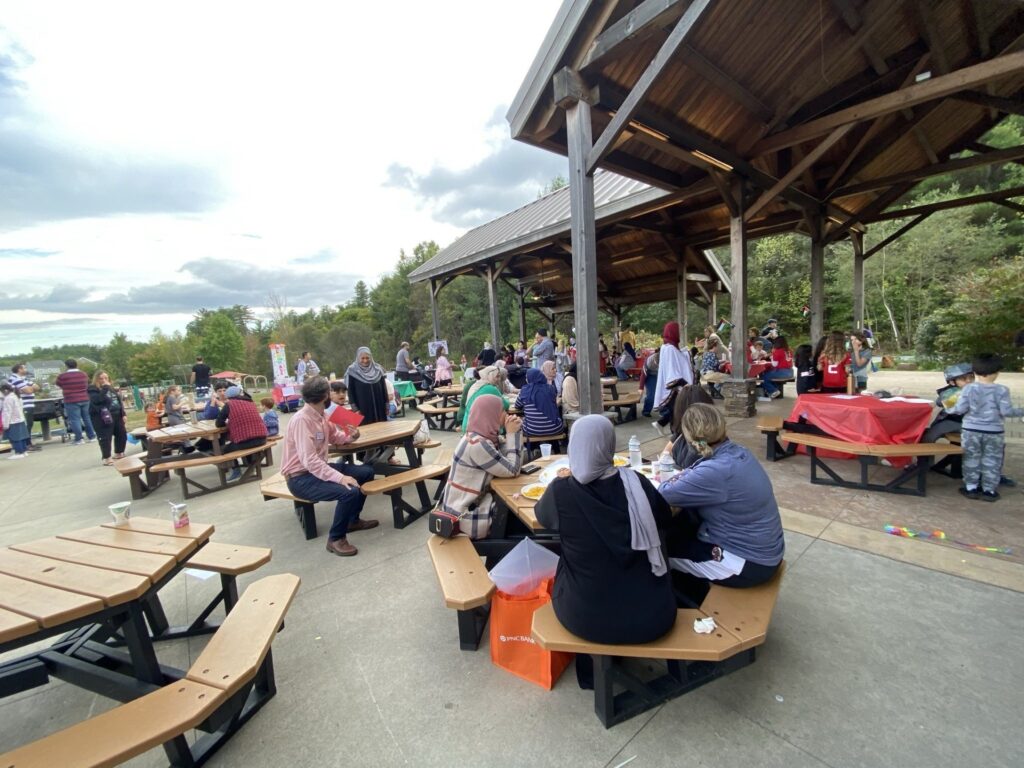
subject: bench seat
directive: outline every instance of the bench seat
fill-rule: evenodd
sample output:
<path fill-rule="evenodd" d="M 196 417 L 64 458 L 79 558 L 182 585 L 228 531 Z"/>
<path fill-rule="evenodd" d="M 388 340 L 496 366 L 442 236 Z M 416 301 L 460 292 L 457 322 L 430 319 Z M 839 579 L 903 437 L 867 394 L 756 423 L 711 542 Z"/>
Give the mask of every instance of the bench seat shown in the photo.
<path fill-rule="evenodd" d="M 560 624 L 550 602 L 535 611 L 531 635 L 544 650 L 589 654 L 594 658 L 595 712 L 607 728 L 755 661 L 755 648 L 765 642 L 767 631 L 786 567 L 783 562 L 774 577 L 763 585 L 745 589 L 735 589 L 713 584 L 700 609 L 679 609 L 672 629 L 664 636 L 646 644 L 614 645 L 589 642 L 571 633 Z M 652 679 L 641 680 L 626 669 L 623 661 L 627 658 L 666 661 L 666 675 Z M 694 620 L 710 616 L 715 619 L 717 629 L 707 634 L 697 634 L 693 628 Z M 615 694 L 616 684 L 627 690 Z"/>
<path fill-rule="evenodd" d="M 535 458 L 535 453 L 539 456 L 539 445 L 549 442 L 552 446 L 552 453 L 557 454 L 561 452 L 561 444 L 567 441 L 567 435 L 564 431 L 556 434 L 542 435 L 527 435 L 523 432 L 523 442 L 527 452 L 527 459 Z"/>
<path fill-rule="evenodd" d="M 496 589 L 483 562 L 468 536 L 458 536 L 448 539 L 439 536 L 431 535 L 426 544 L 431 557 L 446 606 L 458 611 L 458 627 L 461 650 L 477 650 L 489 617 L 490 599 Z"/>
<path fill-rule="evenodd" d="M 423 415 L 431 429 L 442 430 L 454 430 L 457 423 L 456 415 L 459 410 L 459 406 L 440 406 L 426 402 L 422 402 L 418 408 L 419 412 Z"/>
<path fill-rule="evenodd" d="M 183 496 L 188 499 L 214 492 L 232 485 L 238 485 L 262 479 L 262 466 L 272 466 L 273 460 L 272 454 L 273 442 L 262 445 L 235 451 L 220 455 L 210 455 L 188 456 L 151 464 L 148 471 L 152 474 L 159 474 L 173 471 L 180 477 Z M 219 483 L 217 487 L 208 487 L 186 476 L 186 470 L 212 465 L 218 471 Z M 257 454 L 261 456 L 262 460 L 243 465 L 241 477 L 229 483 L 227 477 L 233 461 Z"/>
<path fill-rule="evenodd" d="M 173 766 L 200 764 L 237 732 L 276 692 L 270 648 L 298 588 L 299 578 L 291 574 L 280 574 L 257 581 L 246 590 L 238 607 L 231 613 L 184 677 L 141 697 L 0 756 L 0 765 L 11 768 L 70 768 L 118 765 L 161 744 Z M 208 732 L 191 744 L 184 734 L 193 728 Z"/>
<path fill-rule="evenodd" d="M 382 477 L 375 478 L 362 486 L 363 493 L 367 495 L 385 494 L 391 499 L 394 527 L 402 529 L 429 512 L 436 504 L 443 492 L 451 465 L 451 451 L 440 451 L 433 462 Z M 420 507 L 413 506 L 403 499 L 403 489 L 410 485 L 415 485 L 419 496 Z M 427 492 L 425 480 L 436 479 L 440 481 L 433 497 Z"/>
<path fill-rule="evenodd" d="M 287 485 L 287 481 L 283 474 L 279 472 L 268 479 L 263 480 L 260 484 L 260 491 L 265 501 L 275 498 L 291 500 L 293 502 L 295 514 L 307 540 L 318 538 L 317 527 L 315 515 L 315 502 L 294 496 L 290 491 Z"/>
<path fill-rule="evenodd" d="M 935 457 L 963 454 L 959 445 L 936 443 L 920 443 L 879 445 L 849 442 L 835 438 L 800 432 L 784 431 L 779 434 L 779 441 L 806 447 L 811 461 L 811 483 L 912 495 L 925 496 L 927 476 Z M 850 454 L 857 457 L 860 464 L 860 482 L 846 480 L 830 467 L 816 452 L 821 449 Z M 895 478 L 885 484 L 871 483 L 868 479 L 868 468 L 887 458 L 914 458 L 916 462 L 904 470 Z M 916 479 L 916 487 L 906 487 L 907 482 Z M 818 469 L 823 471 L 827 477 L 819 477 Z"/>
<path fill-rule="evenodd" d="M 603 409 L 606 411 L 615 409 L 618 415 L 620 423 L 636 420 L 637 416 L 637 408 L 643 398 L 643 394 L 638 391 L 621 394 L 617 399 L 607 399 L 603 400 Z"/>
<path fill-rule="evenodd" d="M 132 500 L 142 499 L 153 490 L 144 480 L 143 475 L 146 465 L 139 453 L 114 460 L 113 465 L 120 475 L 129 479 Z"/>

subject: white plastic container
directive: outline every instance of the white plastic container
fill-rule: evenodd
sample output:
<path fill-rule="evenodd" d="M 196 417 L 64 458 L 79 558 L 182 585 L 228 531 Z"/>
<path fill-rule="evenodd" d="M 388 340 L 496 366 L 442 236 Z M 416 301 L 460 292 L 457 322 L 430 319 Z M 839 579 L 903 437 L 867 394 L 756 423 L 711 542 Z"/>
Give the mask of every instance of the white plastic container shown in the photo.
<path fill-rule="evenodd" d="M 632 435 L 628 444 L 629 462 L 632 469 L 639 469 L 642 465 L 642 459 L 640 447 L 640 443 L 636 435 Z"/>

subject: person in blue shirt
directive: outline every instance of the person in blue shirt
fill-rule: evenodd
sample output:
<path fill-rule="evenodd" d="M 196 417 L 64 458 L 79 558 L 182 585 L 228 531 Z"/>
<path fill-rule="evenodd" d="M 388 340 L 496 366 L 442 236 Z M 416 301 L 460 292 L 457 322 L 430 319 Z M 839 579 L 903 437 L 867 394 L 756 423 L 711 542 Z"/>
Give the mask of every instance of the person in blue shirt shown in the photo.
<path fill-rule="evenodd" d="M 712 583 L 741 588 L 762 584 L 774 576 L 784 556 L 784 536 L 778 507 L 770 480 L 761 465 L 748 449 L 727 439 L 725 417 L 712 405 L 693 403 L 680 418 L 683 436 L 701 456 L 689 469 L 660 485 L 659 491 L 668 503 L 686 512 L 677 516 L 667 539 L 667 549 L 677 595 L 683 605 L 700 606 Z"/>

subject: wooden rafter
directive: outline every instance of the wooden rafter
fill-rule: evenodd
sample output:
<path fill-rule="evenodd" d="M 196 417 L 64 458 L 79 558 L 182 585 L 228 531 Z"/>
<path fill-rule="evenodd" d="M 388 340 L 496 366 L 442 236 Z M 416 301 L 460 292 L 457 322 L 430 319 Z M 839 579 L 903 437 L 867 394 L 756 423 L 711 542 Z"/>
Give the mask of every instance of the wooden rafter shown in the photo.
<path fill-rule="evenodd" d="M 875 214 L 871 219 L 872 222 L 883 221 L 952 209 L 990 202 L 1001 202 L 1009 198 L 1024 196 L 1024 186 L 1018 186 L 1012 188 L 974 195 L 907 208 Z"/>
<path fill-rule="evenodd" d="M 760 197 L 745 210 L 743 218 L 747 221 L 752 220 L 756 214 L 772 201 L 816 162 L 829 149 L 852 129 L 853 124 L 847 124 L 836 129 L 815 146 L 813 150 L 805 155 L 781 178 L 770 188 L 762 193 Z"/>
<path fill-rule="evenodd" d="M 859 12 L 849 0 L 831 0 L 833 6 L 851 32 L 856 33 L 863 27 L 863 20 Z M 870 33 L 862 38 L 861 48 L 877 74 L 883 75 L 889 71 L 888 65 L 878 51 Z"/>
<path fill-rule="evenodd" d="M 1003 113 L 1019 115 L 1024 115 L 1024 101 L 1016 99 L 981 93 L 974 91 L 965 91 L 954 95 L 957 100 L 990 108 Z"/>
<path fill-rule="evenodd" d="M 612 58 L 621 56 L 627 48 L 644 39 L 664 25 L 674 22 L 682 14 L 683 0 L 646 0 L 598 35 L 589 48 L 578 69 L 584 74 L 595 71 Z"/>
<path fill-rule="evenodd" d="M 586 163 L 586 173 L 591 174 L 610 151 L 617 138 L 628 125 L 645 99 L 653 84 L 688 36 L 692 33 L 712 0 L 693 0 L 655 56 L 648 65 L 611 121 L 594 144 L 588 155 Z"/>
<path fill-rule="evenodd" d="M 890 235 L 864 253 L 862 258 L 866 259 L 873 255 L 901 237 L 901 236 L 921 223 L 929 217 L 932 212 L 926 212 L 919 215 Z"/>
<path fill-rule="evenodd" d="M 765 138 L 756 144 L 751 151 L 755 155 L 764 154 L 827 134 L 839 126 L 871 119 L 930 101 L 942 98 L 1024 70 L 1024 52 L 1014 52 L 900 89 L 894 92 L 855 105 Z"/>
<path fill-rule="evenodd" d="M 936 165 L 923 167 L 918 169 L 849 185 L 836 190 L 831 196 L 835 199 L 857 195 L 909 181 L 919 181 L 934 175 L 989 165 L 1015 161 L 1024 157 L 1024 145 L 997 150 L 990 149 L 979 154 L 947 161 Z"/>
<path fill-rule="evenodd" d="M 933 70 L 939 74 L 948 74 L 951 70 L 950 63 L 945 44 L 941 37 L 930 0 L 915 0 L 914 7 L 921 35 L 926 42 L 931 53 Z"/>

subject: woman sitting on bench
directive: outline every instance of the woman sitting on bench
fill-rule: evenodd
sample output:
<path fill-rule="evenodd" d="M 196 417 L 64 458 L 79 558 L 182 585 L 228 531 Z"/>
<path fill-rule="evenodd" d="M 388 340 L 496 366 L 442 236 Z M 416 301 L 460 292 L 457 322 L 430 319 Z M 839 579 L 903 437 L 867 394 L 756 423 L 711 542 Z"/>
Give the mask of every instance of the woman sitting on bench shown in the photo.
<path fill-rule="evenodd" d="M 541 369 L 533 368 L 527 372 L 527 384 L 520 392 L 515 404 L 516 408 L 522 412 L 524 421 L 524 432 L 527 436 L 538 435 L 554 435 L 564 432 L 564 424 L 558 410 L 556 387 L 550 383 Z"/>
<path fill-rule="evenodd" d="M 467 432 L 470 411 L 473 403 L 478 397 L 485 395 L 502 396 L 503 380 L 503 371 L 496 366 L 488 366 L 480 371 L 477 380 L 472 383 L 466 391 L 462 413 L 461 425 L 463 433 Z"/>
<path fill-rule="evenodd" d="M 552 600 L 555 614 L 565 628 L 584 639 L 596 643 L 621 644 L 647 643 L 660 637 L 673 627 L 677 611 L 666 563 L 660 545 L 658 526 L 668 524 L 671 509 L 646 478 L 629 468 L 616 469 L 613 464 L 615 445 L 614 427 L 601 415 L 588 415 L 576 421 L 571 432 L 568 451 L 570 467 L 552 482 L 536 506 L 536 517 L 546 528 L 559 531 L 563 550 L 556 572 Z M 581 655 L 577 657 L 577 677 L 581 687 L 593 688 L 593 674 L 590 657 Z"/>
<path fill-rule="evenodd" d="M 751 587 L 768 581 L 775 573 L 784 556 L 784 537 L 778 508 L 771 483 L 764 470 L 747 448 L 728 440 L 724 416 L 714 406 L 698 403 L 689 407 L 682 416 L 681 425 L 684 437 L 702 457 L 685 472 L 661 484 L 659 491 L 669 504 L 685 511 L 673 520 L 667 543 L 668 552 L 678 599 L 683 607 L 700 607 L 712 582 L 729 587 Z"/>
<path fill-rule="evenodd" d="M 490 532 L 492 511 L 494 505 L 491 495 L 487 492 L 492 477 L 514 477 L 519 475 L 521 466 L 520 421 L 519 417 L 506 415 L 504 399 L 493 395 L 481 395 L 476 398 L 470 411 L 466 433 L 460 441 L 455 451 L 449 476 L 440 504 L 442 511 L 459 517 L 459 530 L 473 539 L 486 538 Z M 503 426 L 506 433 L 504 438 L 499 437 L 499 432 Z"/>

